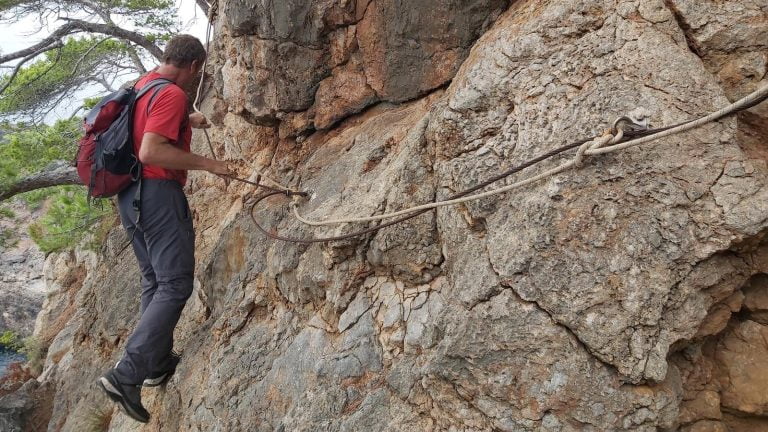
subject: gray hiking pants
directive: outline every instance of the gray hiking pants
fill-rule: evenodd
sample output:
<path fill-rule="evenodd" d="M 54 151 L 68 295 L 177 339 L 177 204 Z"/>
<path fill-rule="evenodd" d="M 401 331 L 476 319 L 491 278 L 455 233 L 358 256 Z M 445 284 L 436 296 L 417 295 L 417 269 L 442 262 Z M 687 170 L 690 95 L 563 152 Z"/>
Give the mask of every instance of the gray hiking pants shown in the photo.
<path fill-rule="evenodd" d="M 146 377 L 166 370 L 173 345 L 173 332 L 193 288 L 194 256 L 194 244 L 195 240 L 190 209 L 180 183 L 170 180 L 143 179 L 142 184 L 140 220 L 137 227 L 137 213 L 132 206 L 138 184 L 133 184 L 118 195 L 118 206 L 122 222 L 132 240 L 132 244 L 141 272 L 141 295 L 140 318 L 133 332 L 126 343 L 125 352 L 116 369 L 117 378 L 124 384 L 141 384 Z"/>

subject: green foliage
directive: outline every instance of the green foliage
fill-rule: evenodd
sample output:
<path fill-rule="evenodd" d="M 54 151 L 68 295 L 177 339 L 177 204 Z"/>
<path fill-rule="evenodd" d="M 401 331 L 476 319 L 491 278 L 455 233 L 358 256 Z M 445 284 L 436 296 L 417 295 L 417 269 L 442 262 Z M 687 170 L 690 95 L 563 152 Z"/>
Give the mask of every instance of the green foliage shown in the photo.
<path fill-rule="evenodd" d="M 175 17 L 176 11 L 174 0 L 102 0 L 95 2 L 101 5 L 104 9 L 108 10 L 114 14 L 121 15 L 131 16 L 135 19 L 139 17 L 155 16 L 156 17 L 164 16 L 169 17 Z"/>
<path fill-rule="evenodd" d="M 2 128 L 5 132 L 0 141 L 0 189 L 9 185 L 23 177 L 42 169 L 54 161 L 61 160 L 73 160 L 76 149 L 76 139 L 81 134 L 80 130 L 79 121 L 75 120 L 57 121 L 53 126 L 44 125 L 37 127 L 28 126 L 22 123 L 14 125 L 5 124 Z M 43 189 L 22 194 L 20 198 L 24 200 L 34 209 L 41 205 L 46 198 L 57 192 L 53 189 Z M 16 239 L 10 229 L 0 230 L 0 245 L 7 247 L 13 244 Z M 1 219 L 13 219 L 8 210 L 3 210 L 0 214 Z"/>
<path fill-rule="evenodd" d="M 5 330 L 0 336 L 0 346 L 13 351 L 22 351 L 24 347 L 22 339 L 14 332 L 10 330 Z"/>
<path fill-rule="evenodd" d="M 106 91 L 116 87 L 146 67 L 138 59 L 148 59 L 147 51 L 139 44 L 113 36 L 75 31 L 71 33 L 85 36 L 64 36 L 62 47 L 55 48 L 51 45 L 47 51 L 23 65 L 11 82 L 12 69 L 0 72 L 0 89 L 11 83 L 0 95 L 0 118 L 33 119 L 37 122 L 46 121 L 46 116 L 61 103 L 73 99 L 79 90 L 85 89 L 93 93 L 93 84 L 100 84 Z M 30 16 L 39 20 L 42 30 L 46 29 L 44 25 L 70 18 L 101 24 L 116 25 L 120 28 L 137 33 L 161 48 L 165 41 L 181 30 L 175 0 L 70 0 L 63 2 L 48 0 L 0 0 L 0 22 L 17 22 Z"/>
<path fill-rule="evenodd" d="M 21 347 L 18 351 L 25 355 L 27 360 L 26 366 L 33 376 L 38 376 L 42 371 L 47 353 L 47 348 L 36 338 L 32 336 L 24 339 Z"/>
<path fill-rule="evenodd" d="M 14 127 L 0 139 L 0 187 L 7 185 L 26 175 L 39 171 L 54 161 L 61 160 L 73 160 L 77 146 L 77 138 L 82 134 L 79 120 L 59 120 L 52 126 L 43 125 L 38 127 L 26 126 L 22 124 Z"/>
<path fill-rule="evenodd" d="M 15 219 L 16 215 L 14 211 L 6 207 L 0 207 L 0 218 Z"/>
<path fill-rule="evenodd" d="M 115 210 L 109 202 L 110 207 L 106 214 L 98 219 L 90 230 L 91 236 L 89 241 L 84 247 L 95 252 L 98 252 L 104 244 L 109 233 L 115 225 L 115 219 L 108 217 L 114 215 Z M 106 209 L 106 205 L 102 208 Z"/>
<path fill-rule="evenodd" d="M 18 244 L 19 240 L 17 234 L 14 230 L 7 228 L 0 228 L 0 250 L 5 249 L 11 248 Z"/>
<path fill-rule="evenodd" d="M 0 11 L 4 11 L 9 10 L 23 3 L 22 1 L 18 0 L 0 0 Z"/>
<path fill-rule="evenodd" d="M 9 248 L 15 245 L 17 241 L 15 234 L 12 229 L 0 227 L 0 249 Z M 15 220 L 16 216 L 14 211 L 6 207 L 0 205 L 0 220 L 5 219 L 11 220 L 11 221 Z"/>
<path fill-rule="evenodd" d="M 11 81 L 12 69 L 3 70 L 0 79 L 0 127 L 0 190 L 26 175 L 42 170 L 52 162 L 72 160 L 76 149 L 76 138 L 81 135 L 79 119 L 60 120 L 51 126 L 31 126 L 10 121 L 24 119 L 37 124 L 47 120 L 48 114 L 62 102 L 72 100 L 80 89 L 91 89 L 95 82 L 107 89 L 117 86 L 133 73 L 144 68 L 139 62 L 134 63 L 136 56 L 147 59 L 146 52 L 140 46 L 113 36 L 87 34 L 83 37 L 64 36 L 62 46 L 48 51 L 23 64 Z M 63 2 L 47 0 L 0 0 L 0 22 L 15 22 L 30 16 L 37 18 L 41 24 L 68 18 L 111 24 L 118 23 L 124 29 L 134 31 L 160 46 L 179 30 L 175 0 L 74 0 Z M 21 198 L 34 208 L 43 206 L 48 212 L 30 227 L 30 235 L 45 252 L 72 247 L 79 242 L 90 229 L 94 232 L 93 241 L 97 243 L 111 226 L 104 217 L 115 212 L 110 204 L 106 210 L 88 206 L 83 188 L 61 187 L 21 194 Z M 91 109 L 100 97 L 85 99 L 82 108 Z M 0 245 L 10 241 L 6 232 L 0 232 Z M 9 216 L 0 214 L 1 219 Z"/>
<path fill-rule="evenodd" d="M 5 330 L 0 336 L 0 346 L 5 348 L 25 355 L 27 362 L 26 366 L 35 377 L 41 373 L 47 351 L 37 339 L 32 337 L 23 338 L 11 330 Z"/>
<path fill-rule="evenodd" d="M 87 110 L 89 110 L 96 106 L 101 99 L 100 97 L 90 97 L 92 98 L 88 98 L 84 99 L 83 103 L 83 107 Z"/>
<path fill-rule="evenodd" d="M 45 253 L 70 248 L 78 244 L 92 228 L 96 224 L 105 216 L 113 214 L 112 206 L 88 206 L 85 188 L 78 186 L 61 186 L 24 193 L 19 197 L 34 209 L 46 203 L 48 207 L 46 213 L 29 228 L 30 236 Z M 35 127 L 14 126 L 0 140 L 0 187 L 10 184 L 27 175 L 41 170 L 54 161 L 65 160 L 72 160 L 76 151 L 76 140 L 81 134 L 79 121 L 74 119 L 56 122 L 53 126 L 44 125 Z M 9 232 L 0 233 L 0 241 L 9 244 L 13 239 Z"/>
<path fill-rule="evenodd" d="M 30 115 L 34 112 L 48 110 L 58 103 L 59 97 L 70 95 L 74 89 L 87 82 L 87 78 L 98 76 L 128 57 L 128 48 L 126 43 L 100 36 L 67 39 L 62 48 L 46 52 L 42 58 L 22 67 L 9 86 L 0 96 L 0 115 Z M 0 88 L 6 85 L 10 77 L 9 73 L 0 78 Z"/>
<path fill-rule="evenodd" d="M 88 205 L 86 192 L 82 187 L 64 186 L 56 188 L 55 192 L 50 197 L 50 204 L 47 212 L 40 220 L 30 225 L 29 230 L 30 236 L 44 253 L 73 248 L 90 232 L 91 228 L 105 217 L 113 213 L 112 205 L 108 206 Z"/>
<path fill-rule="evenodd" d="M 40 189 L 27 192 L 18 196 L 18 200 L 19 199 L 25 202 L 31 211 L 38 210 L 44 203 L 47 198 L 55 193 L 55 189 L 49 188 L 44 189 Z"/>
<path fill-rule="evenodd" d="M 12 247 L 18 243 L 18 239 L 17 239 L 13 230 L 6 228 L 0 228 L 0 249 L 8 248 Z"/>
<path fill-rule="evenodd" d="M 59 2 L 47 0 L 0 0 L 0 17 L 5 20 L 12 21 L 23 15 L 38 14 L 43 18 L 56 18 L 60 16 L 81 17 L 84 11 L 88 11 L 95 17 L 102 18 L 96 13 L 97 9 L 101 14 L 108 13 L 114 22 L 131 22 L 131 28 L 144 28 L 149 26 L 143 25 L 150 17 L 149 23 L 163 17 L 172 22 L 176 19 L 175 1 L 171 0 L 74 0 Z M 169 27 L 149 27 L 158 30 L 169 30 Z"/>

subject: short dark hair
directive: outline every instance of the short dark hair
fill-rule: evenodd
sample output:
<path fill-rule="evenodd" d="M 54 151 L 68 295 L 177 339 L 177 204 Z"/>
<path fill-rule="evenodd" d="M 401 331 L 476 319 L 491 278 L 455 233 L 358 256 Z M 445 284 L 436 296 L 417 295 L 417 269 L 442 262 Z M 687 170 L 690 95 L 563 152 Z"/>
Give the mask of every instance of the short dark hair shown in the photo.
<path fill-rule="evenodd" d="M 180 34 L 171 38 L 167 44 L 163 56 L 164 63 L 173 65 L 179 67 L 188 67 L 193 61 L 197 61 L 201 63 L 206 60 L 206 52 L 202 43 L 194 36 L 186 34 Z"/>

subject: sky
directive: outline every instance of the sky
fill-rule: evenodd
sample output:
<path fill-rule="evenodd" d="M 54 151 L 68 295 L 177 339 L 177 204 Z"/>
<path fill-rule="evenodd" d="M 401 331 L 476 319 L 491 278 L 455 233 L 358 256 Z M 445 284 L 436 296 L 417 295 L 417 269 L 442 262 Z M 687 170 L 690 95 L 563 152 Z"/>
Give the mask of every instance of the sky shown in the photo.
<path fill-rule="evenodd" d="M 30 16 L 19 22 L 12 24 L 0 24 L 0 53 L 11 53 L 28 47 L 42 40 L 62 24 L 54 22 L 35 33 L 41 26 L 37 18 Z M 204 42 L 207 22 L 205 14 L 199 9 L 194 0 L 176 0 L 182 32 L 194 35 Z M 45 121 L 52 123 L 56 118 L 68 117 L 76 107 L 80 105 L 82 99 L 94 96 L 103 92 L 103 88 L 99 86 L 93 86 L 75 95 L 74 99 L 60 103 L 60 108 L 51 113 Z M 153 66 L 146 63 L 147 68 Z"/>

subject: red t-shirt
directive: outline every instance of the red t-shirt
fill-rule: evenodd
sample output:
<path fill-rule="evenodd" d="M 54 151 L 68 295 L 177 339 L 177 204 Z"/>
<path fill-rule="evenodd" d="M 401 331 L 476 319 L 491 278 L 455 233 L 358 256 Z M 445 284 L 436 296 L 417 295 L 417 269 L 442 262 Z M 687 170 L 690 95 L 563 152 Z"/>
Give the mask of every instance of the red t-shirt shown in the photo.
<path fill-rule="evenodd" d="M 147 115 L 147 107 L 155 90 L 151 90 L 139 99 L 135 106 L 133 123 L 134 149 L 138 156 L 143 136 L 146 132 L 152 132 L 164 136 L 173 144 L 189 153 L 192 134 L 188 116 L 187 103 L 187 97 L 184 91 L 178 86 L 174 84 L 168 84 L 154 97 Z M 160 179 L 168 179 L 178 181 L 183 187 L 186 182 L 187 174 L 186 170 L 174 170 L 143 164 L 143 178 Z M 164 77 L 159 73 L 152 71 L 143 77 L 136 83 L 135 87 L 139 92 L 145 84 L 154 79 Z"/>

